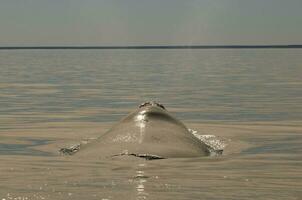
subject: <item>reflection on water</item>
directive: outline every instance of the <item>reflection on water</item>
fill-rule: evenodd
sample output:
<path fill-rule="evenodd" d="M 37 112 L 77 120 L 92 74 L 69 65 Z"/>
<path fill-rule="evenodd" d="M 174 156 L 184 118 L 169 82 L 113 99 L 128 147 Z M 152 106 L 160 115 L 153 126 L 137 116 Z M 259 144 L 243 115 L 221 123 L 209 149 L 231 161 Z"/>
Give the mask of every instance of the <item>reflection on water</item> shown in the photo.
<path fill-rule="evenodd" d="M 48 152 L 44 152 L 39 150 L 34 149 L 35 147 L 48 144 L 49 142 L 50 144 L 50 140 L 44 139 L 40 139 L 22 138 L 18 138 L 18 141 L 21 141 L 19 140 L 26 142 L 25 144 L 7 143 L 9 144 L 4 143 L 0 143 L 0 155 L 22 155 L 41 156 L 52 156 L 52 154 Z"/>
<path fill-rule="evenodd" d="M 168 199 L 301 199 L 302 177 L 301 147 L 302 141 L 302 80 L 302 58 L 300 49 L 283 50 L 242 50 L 52 50 L 0 51 L 0 199 Z M 117 160 L 100 160 L 96 157 L 80 160 L 72 156 L 59 156 L 59 149 L 89 138 L 95 138 L 107 130 L 115 122 L 142 103 L 151 100 L 157 100 L 189 127 L 203 135 L 214 135 L 227 141 L 224 153 L 221 157 L 214 157 L 183 159 L 169 159 L 150 161 L 133 158 Z"/>
<path fill-rule="evenodd" d="M 146 176 L 144 171 L 141 171 L 144 169 L 136 171 L 135 181 L 137 185 L 136 187 L 137 193 L 137 198 L 135 198 L 139 200 L 143 199 L 147 199 L 148 195 L 149 195 L 146 191 L 145 186 L 148 177 Z M 145 166 L 146 164 L 144 163 L 142 163 L 137 166 L 140 168 L 146 167 Z"/>

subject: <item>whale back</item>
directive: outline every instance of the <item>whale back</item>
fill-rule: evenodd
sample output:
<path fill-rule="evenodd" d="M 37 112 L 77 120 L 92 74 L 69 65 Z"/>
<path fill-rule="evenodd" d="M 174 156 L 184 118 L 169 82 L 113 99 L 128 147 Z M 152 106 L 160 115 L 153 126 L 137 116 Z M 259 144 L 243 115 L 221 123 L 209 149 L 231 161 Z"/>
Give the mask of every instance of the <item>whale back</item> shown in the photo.
<path fill-rule="evenodd" d="M 154 156 L 160 158 L 183 157 L 198 157 L 208 155 L 208 151 L 205 144 L 192 135 L 184 124 L 171 115 L 169 112 L 162 108 L 157 106 L 148 106 L 146 107 L 142 107 L 131 113 L 125 117 L 104 134 L 101 136 L 94 142 L 86 146 L 78 153 L 85 156 L 92 155 L 96 155 L 100 157 L 110 157 L 120 155 L 141 155 Z"/>

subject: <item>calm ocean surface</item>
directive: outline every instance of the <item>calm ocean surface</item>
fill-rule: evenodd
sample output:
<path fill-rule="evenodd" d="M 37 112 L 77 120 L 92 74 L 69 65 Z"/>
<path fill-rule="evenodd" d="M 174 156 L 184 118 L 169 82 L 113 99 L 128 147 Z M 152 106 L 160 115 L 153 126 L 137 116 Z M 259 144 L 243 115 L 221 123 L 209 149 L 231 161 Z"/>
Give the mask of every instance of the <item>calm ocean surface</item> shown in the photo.
<path fill-rule="evenodd" d="M 302 49 L 243 49 L 205 50 L 201 49 L 187 50 L 150 50 L 0 50 L 0 199 L 185 199 L 302 199 Z M 157 100 L 189 127 L 203 134 L 217 135 L 227 141 L 226 153 L 219 157 L 213 157 L 193 159 L 170 159 L 155 161 L 145 161 L 141 160 L 129 161 L 76 160 L 58 155 L 58 148 L 78 142 L 83 139 L 100 135 L 121 118 L 134 109 L 143 101 Z"/>

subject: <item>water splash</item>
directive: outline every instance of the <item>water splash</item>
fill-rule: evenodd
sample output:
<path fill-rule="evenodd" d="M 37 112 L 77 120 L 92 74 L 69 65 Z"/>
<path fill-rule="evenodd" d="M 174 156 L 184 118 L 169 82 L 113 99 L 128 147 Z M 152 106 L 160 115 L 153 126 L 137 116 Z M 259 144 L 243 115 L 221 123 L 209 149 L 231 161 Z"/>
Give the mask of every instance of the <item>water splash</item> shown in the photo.
<path fill-rule="evenodd" d="M 215 156 L 220 155 L 222 154 L 224 149 L 227 145 L 227 144 L 225 140 L 214 135 L 203 135 L 199 134 L 196 130 L 190 129 L 187 130 L 194 135 L 197 138 L 205 144 L 206 144 L 211 156 Z"/>

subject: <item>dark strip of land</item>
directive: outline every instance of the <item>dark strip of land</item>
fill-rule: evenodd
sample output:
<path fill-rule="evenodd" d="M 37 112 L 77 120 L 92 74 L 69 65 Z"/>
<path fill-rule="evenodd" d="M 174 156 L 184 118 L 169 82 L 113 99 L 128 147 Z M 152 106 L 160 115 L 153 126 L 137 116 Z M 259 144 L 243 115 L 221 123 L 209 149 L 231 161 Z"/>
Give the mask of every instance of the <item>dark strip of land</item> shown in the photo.
<path fill-rule="evenodd" d="M 298 48 L 302 48 L 302 45 L 190 45 L 176 45 L 174 46 L 12 46 L 0 47 L 0 50 L 7 50 L 38 49 L 277 49 Z"/>

